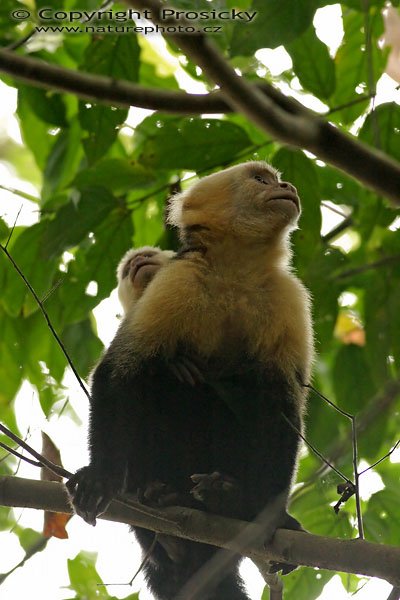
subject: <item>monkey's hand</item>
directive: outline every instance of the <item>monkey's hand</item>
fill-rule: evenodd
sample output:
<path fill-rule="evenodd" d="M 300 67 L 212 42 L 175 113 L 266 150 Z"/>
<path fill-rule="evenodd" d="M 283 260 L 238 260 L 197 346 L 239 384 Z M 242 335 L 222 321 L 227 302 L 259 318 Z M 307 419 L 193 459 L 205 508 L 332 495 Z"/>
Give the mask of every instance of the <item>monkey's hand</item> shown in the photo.
<path fill-rule="evenodd" d="M 231 476 L 216 471 L 205 474 L 193 474 L 190 478 L 195 485 L 190 492 L 195 499 L 201 502 L 210 511 L 217 514 L 222 512 L 227 516 L 236 516 L 240 507 L 241 495 L 241 491 L 238 482 Z"/>
<path fill-rule="evenodd" d="M 113 498 L 124 491 L 124 480 L 115 476 L 113 477 L 104 477 L 104 473 L 102 476 L 94 466 L 90 465 L 80 469 L 66 482 L 66 486 L 71 502 L 76 514 L 83 518 L 86 522 L 94 526 L 96 525 L 96 517 L 105 512 Z"/>
<path fill-rule="evenodd" d="M 194 360 L 182 355 L 178 355 L 168 362 L 169 369 L 181 383 L 186 383 L 194 387 L 198 384 L 204 383 L 205 379 L 200 366 Z"/>
<path fill-rule="evenodd" d="M 280 571 L 282 575 L 285 575 L 297 568 L 297 565 L 275 562 L 271 562 L 269 568 L 269 573 L 276 573 Z M 301 531 L 306 532 L 306 531 L 297 520 L 286 512 L 283 522 L 279 526 L 280 528 Z"/>

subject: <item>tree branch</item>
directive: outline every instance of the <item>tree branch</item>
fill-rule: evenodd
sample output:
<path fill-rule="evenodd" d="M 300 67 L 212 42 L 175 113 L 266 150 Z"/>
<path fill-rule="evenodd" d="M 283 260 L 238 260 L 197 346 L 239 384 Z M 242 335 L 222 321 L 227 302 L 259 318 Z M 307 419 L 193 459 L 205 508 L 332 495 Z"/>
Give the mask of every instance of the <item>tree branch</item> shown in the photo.
<path fill-rule="evenodd" d="M 282 142 L 306 149 L 354 177 L 379 193 L 399 203 L 400 175 L 400 165 L 388 156 L 360 143 L 325 121 L 293 99 L 287 97 L 267 83 L 255 86 L 237 75 L 210 41 L 201 36 L 177 36 L 172 36 L 185 52 L 195 60 L 209 77 L 223 89 L 224 94 L 217 92 L 201 95 L 148 88 L 129 82 L 70 70 L 28 57 L 22 57 L 6 50 L 0 50 L 0 70 L 33 85 L 73 93 L 82 98 L 122 106 L 135 106 L 149 109 L 182 114 L 206 114 L 238 110 L 246 115 L 262 129 Z M 145 8 L 156 3 L 143 0 L 133 0 L 129 3 L 134 7 Z"/>
<path fill-rule="evenodd" d="M 170 38 L 200 67 L 208 78 L 220 87 L 227 101 L 232 107 L 245 115 L 262 129 L 279 141 L 308 150 L 317 156 L 356 178 L 375 191 L 391 199 L 396 203 L 400 203 L 400 164 L 384 154 L 363 144 L 340 131 L 331 124 L 316 116 L 310 111 L 294 115 L 282 109 L 271 98 L 264 96 L 261 92 L 242 77 L 238 76 L 235 71 L 227 62 L 219 50 L 208 37 L 200 34 L 191 35 L 169 34 Z M 152 16 L 152 20 L 159 25 L 176 25 L 175 21 L 160 20 L 160 11 L 163 5 L 157 0 L 126 0 L 128 5 L 140 9 L 150 9 Z M 180 19 L 179 24 L 186 25 Z"/>
<path fill-rule="evenodd" d="M 244 113 L 262 129 L 282 142 L 309 150 L 322 159 L 346 172 L 377 192 L 399 203 L 400 175 L 400 165 L 388 156 L 363 144 L 331 125 L 292 98 L 287 97 L 267 83 L 255 86 L 238 76 L 214 46 L 207 39 L 197 36 L 173 36 L 182 47 L 224 91 L 201 95 L 149 88 L 122 80 L 73 71 L 32 58 L 19 56 L 6 50 L 0 50 L 0 70 L 33 85 L 72 93 L 84 99 L 126 107 L 133 106 L 173 113 L 190 114 L 224 113 L 238 110 Z M 131 5 L 147 7 L 147 3 L 142 0 L 132 0 Z M 223 96 L 229 93 L 228 102 Z"/>
<path fill-rule="evenodd" d="M 256 523 L 249 523 L 208 514 L 200 511 L 178 507 L 172 507 L 157 511 L 152 511 L 153 515 L 149 515 L 112 502 L 109 510 L 101 518 L 146 528 L 157 532 L 218 546 L 247 555 L 259 565 L 271 561 L 285 562 L 381 578 L 398 587 L 400 586 L 400 548 L 380 545 L 361 540 L 341 540 L 323 537 L 297 531 L 281 530 L 277 531 L 271 544 L 266 547 L 263 542 L 264 528 Z M 37 509 L 70 514 L 72 512 L 68 502 L 66 491 L 63 485 L 55 482 L 47 482 L 9 477 L 1 477 L 0 482 L 0 504 L 6 506 L 33 508 Z M 243 544 L 237 541 L 243 539 L 244 534 L 254 540 L 243 553 Z"/>

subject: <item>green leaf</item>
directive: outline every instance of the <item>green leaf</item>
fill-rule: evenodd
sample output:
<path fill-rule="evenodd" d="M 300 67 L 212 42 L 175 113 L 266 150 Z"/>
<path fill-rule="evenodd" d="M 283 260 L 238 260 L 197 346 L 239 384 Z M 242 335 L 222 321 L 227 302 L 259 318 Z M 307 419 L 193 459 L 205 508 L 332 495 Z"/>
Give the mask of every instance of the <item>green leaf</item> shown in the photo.
<path fill-rule="evenodd" d="M 57 261 L 52 257 L 47 257 L 46 268 L 43 268 L 43 257 L 42 241 L 46 232 L 46 222 L 42 221 L 23 230 L 10 249 L 10 253 L 16 263 L 39 297 L 43 297 L 51 287 L 53 276 L 57 266 Z M 3 292 L 3 303 L 10 315 L 17 316 L 22 311 L 25 317 L 38 309 L 37 304 L 20 276 L 10 264 L 6 279 L 6 286 Z"/>
<path fill-rule="evenodd" d="M 378 148 L 382 150 L 396 159 L 400 161 L 400 106 L 394 103 L 386 103 L 380 105 L 372 112 L 368 115 L 363 126 L 360 131 L 359 135 L 359 139 L 364 141 L 373 147 Z"/>
<path fill-rule="evenodd" d="M 198 170 L 216 166 L 222 162 L 232 161 L 238 153 L 251 145 L 251 141 L 243 129 L 233 123 L 217 119 L 186 118 L 182 119 L 162 119 L 157 116 L 147 118 L 140 130 L 141 134 L 145 133 L 145 141 L 140 147 L 139 162 L 146 167 L 168 169 L 185 169 Z"/>
<path fill-rule="evenodd" d="M 370 47 L 365 51 L 365 19 L 364 14 L 352 11 L 346 11 L 343 16 L 344 36 L 342 43 L 335 56 L 336 74 L 336 86 L 334 94 L 329 98 L 329 104 L 331 108 L 344 107 L 330 115 L 333 120 L 345 123 L 351 123 L 363 112 L 369 103 L 369 99 L 361 100 L 362 96 L 368 93 L 370 83 L 370 73 L 372 69 L 374 79 L 372 85 L 376 83 L 383 71 L 387 59 L 380 48 L 372 41 Z M 372 40 L 377 40 L 382 33 L 382 18 L 379 9 L 371 9 L 369 14 Z"/>
<path fill-rule="evenodd" d="M 392 282 L 389 274 L 383 277 L 381 272 L 372 272 L 365 275 L 364 317 L 367 343 L 366 348 L 368 363 L 368 369 L 377 385 L 381 386 L 387 379 L 389 374 L 388 356 L 392 353 L 394 348 L 398 349 L 398 332 L 395 328 L 399 318 L 396 314 L 399 304 L 396 295 L 399 289 L 397 280 Z"/>
<path fill-rule="evenodd" d="M 75 590 L 79 598 L 95 598 L 101 600 L 107 600 L 109 597 L 105 587 L 101 585 L 102 581 L 95 568 L 96 555 L 88 552 L 81 552 L 73 559 L 68 559 L 68 570 L 71 586 L 70 584 L 71 589 Z"/>
<path fill-rule="evenodd" d="M 339 406 L 354 415 L 362 409 L 370 398 L 376 393 L 376 388 L 373 381 L 368 364 L 366 353 L 364 348 L 351 344 L 341 346 L 337 354 L 333 372 L 333 382 L 336 396 Z"/>
<path fill-rule="evenodd" d="M 98 289 L 97 300 L 107 297 L 116 286 L 116 269 L 122 256 L 132 245 L 133 231 L 131 215 L 124 211 L 118 209 L 111 212 L 106 220 L 101 223 L 95 230 L 96 243 L 91 246 L 86 252 L 86 264 L 90 279 L 98 282 Z"/>
<path fill-rule="evenodd" d="M 324 587 L 329 581 L 333 577 L 334 573 L 329 571 L 325 571 L 320 569 L 316 570 L 310 568 L 302 567 L 284 577 L 285 600 L 310 600 L 319 597 Z M 266 587 L 261 600 L 269 600 L 269 591 Z"/>
<path fill-rule="evenodd" d="M 272 162 L 275 167 L 281 171 L 283 180 L 289 181 L 296 187 L 299 194 L 302 206 L 302 213 L 299 223 L 299 229 L 293 237 L 295 248 L 295 255 L 298 261 L 303 261 L 310 260 L 317 250 L 320 243 L 320 235 L 321 221 L 320 206 L 319 183 L 316 169 L 312 161 L 306 157 L 302 151 L 282 148 L 272 157 Z"/>
<path fill-rule="evenodd" d="M 99 160 L 107 151 L 117 138 L 119 129 L 118 128 L 125 120 L 128 113 L 127 109 L 123 109 L 81 102 L 79 106 L 79 116 L 81 127 L 86 133 L 82 140 L 84 149 L 90 165 Z"/>
<path fill-rule="evenodd" d="M 28 528 L 20 528 L 18 527 L 13 530 L 17 532 L 20 543 L 25 552 L 29 552 L 32 548 L 32 547 L 36 546 L 43 541 L 43 535 L 36 531 L 32 529 Z"/>
<path fill-rule="evenodd" d="M 2 383 L 0 387 L 0 407 L 7 406 L 15 396 L 22 382 L 23 372 L 24 351 L 15 324 L 15 320 L 10 318 L 4 311 L 0 309 L 0 353 L 1 357 L 0 366 L 0 380 Z"/>
<path fill-rule="evenodd" d="M 327 46 L 317 38 L 314 27 L 311 26 L 300 36 L 290 43 L 285 46 L 292 59 L 294 71 L 298 77 L 303 87 L 315 94 L 318 98 L 325 99 L 329 97 L 334 92 L 335 86 L 335 66 L 334 62 L 330 56 Z"/>
<path fill-rule="evenodd" d="M 45 202 L 57 192 L 68 186 L 74 177 L 82 159 L 83 153 L 81 143 L 81 130 L 76 119 L 71 120 L 69 128 L 60 132 L 52 148 L 47 161 L 44 174 L 44 183 L 42 193 L 43 198 Z"/>
<path fill-rule="evenodd" d="M 320 345 L 320 352 L 325 352 L 329 350 L 329 346 L 332 342 L 334 329 L 338 312 L 338 298 L 345 285 L 335 279 L 334 274 L 345 267 L 347 260 L 341 250 L 331 247 L 326 248 L 321 248 L 317 255 L 315 254 L 312 261 L 308 262 L 302 269 L 301 275 L 307 287 L 311 292 L 313 303 L 314 325 L 317 339 Z"/>
<path fill-rule="evenodd" d="M 378 492 L 371 497 L 369 501 L 367 510 L 363 516 L 365 531 L 366 534 L 371 541 L 398 546 L 400 543 L 400 533 L 399 528 L 393 525 L 399 522 L 400 516 L 400 494 L 398 489 L 385 489 Z"/>
<path fill-rule="evenodd" d="M 29 105 L 36 116 L 47 124 L 63 127 L 67 127 L 66 114 L 66 107 L 60 94 L 34 87 L 24 86 L 23 89 L 24 96 Z"/>
<path fill-rule="evenodd" d="M 365 6 L 364 0 L 341 0 L 344 5 L 364 13 L 366 9 L 366 4 Z M 369 2 L 368 8 L 372 5 L 375 7 L 380 8 L 384 6 L 385 4 L 385 0 L 373 0 L 373 2 Z"/>
<path fill-rule="evenodd" d="M 101 223 L 115 206 L 115 200 L 108 190 L 100 187 L 88 187 L 83 189 L 67 204 L 62 206 L 58 211 L 55 218 L 51 221 L 47 222 L 42 241 L 41 252 L 44 257 L 51 258 L 62 253 L 65 250 L 78 244 Z"/>
<path fill-rule="evenodd" d="M 280 45 L 289 43 L 306 30 L 311 24 L 318 3 L 313 0 L 281 0 L 254 0 L 251 10 L 257 12 L 256 18 L 250 23 L 237 22 L 233 29 L 231 45 L 231 56 L 250 55 L 260 48 L 275 48 Z"/>
<path fill-rule="evenodd" d="M 156 245 L 158 239 L 162 236 L 164 231 L 163 218 L 166 196 L 164 192 L 141 203 L 133 212 L 134 240 L 134 246 L 139 247 L 145 245 Z"/>
<path fill-rule="evenodd" d="M 84 64 L 80 66 L 83 71 L 109 76 L 115 79 L 123 79 L 136 82 L 139 76 L 139 63 L 140 49 L 135 35 L 109 35 L 94 39 L 86 51 Z M 105 154 L 118 136 L 118 126 L 122 124 L 128 115 L 128 110 L 104 105 L 95 105 L 91 103 L 80 102 L 79 109 L 79 117 L 82 128 L 87 134 L 83 141 L 86 156 L 91 164 L 95 162 Z"/>
<path fill-rule="evenodd" d="M 86 319 L 85 321 L 67 326 L 62 334 L 62 338 L 68 350 L 69 355 L 75 367 L 82 377 L 86 377 L 93 368 L 99 357 L 103 349 L 103 345 L 94 332 L 90 320 Z"/>
<path fill-rule="evenodd" d="M 0 220 L 0 241 L 2 241 L 6 240 L 9 234 L 9 229 L 7 225 L 3 219 L 1 217 Z M 1 278 L 0 280 L 1 282 Z"/>
<path fill-rule="evenodd" d="M 336 487 L 339 480 L 335 473 L 331 477 L 329 474 L 326 483 L 322 477 L 312 487 L 308 486 L 301 489 L 294 496 L 290 504 L 289 511 L 292 514 L 299 520 L 305 529 L 315 534 L 319 535 L 344 538 L 350 538 L 354 532 L 350 522 L 350 515 L 343 509 L 337 514 L 333 511 L 332 503 L 337 501 L 339 497 L 336 491 Z"/>
<path fill-rule="evenodd" d="M 88 169 L 82 170 L 77 176 L 73 184 L 78 187 L 94 185 L 104 187 L 115 193 L 123 193 L 135 188 L 147 188 L 154 185 L 157 178 L 157 174 L 154 170 L 147 169 L 139 163 L 125 159 L 113 158 L 106 158 L 98 161 L 95 165 Z"/>
<path fill-rule="evenodd" d="M 358 207 L 364 200 L 365 190 L 357 181 L 338 170 L 328 165 L 318 166 L 318 172 L 321 190 L 321 197 L 338 205 L 343 204 L 353 207 Z"/>
<path fill-rule="evenodd" d="M 49 125 L 36 116 L 32 110 L 26 94 L 26 87 L 22 86 L 18 93 L 18 99 L 17 112 L 20 122 L 21 131 L 23 139 L 26 145 L 32 153 L 35 160 L 39 168 L 44 170 L 47 158 L 54 143 L 54 138 L 48 134 L 49 129 Z"/>
<path fill-rule="evenodd" d="M 111 34 L 107 35 L 94 37 L 85 54 L 85 61 L 80 70 L 103 75 L 111 76 L 115 79 L 123 79 L 134 82 L 138 82 L 139 68 L 140 48 L 138 44 L 136 35 L 132 34 L 128 35 Z"/>

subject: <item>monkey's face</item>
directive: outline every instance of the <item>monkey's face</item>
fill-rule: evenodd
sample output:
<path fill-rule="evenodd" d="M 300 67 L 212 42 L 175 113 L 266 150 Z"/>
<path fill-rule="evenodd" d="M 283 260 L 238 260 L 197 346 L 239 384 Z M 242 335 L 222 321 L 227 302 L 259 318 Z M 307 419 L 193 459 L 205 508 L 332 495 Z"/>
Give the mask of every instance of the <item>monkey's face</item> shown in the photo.
<path fill-rule="evenodd" d="M 248 162 L 230 168 L 202 179 L 173 202 L 170 218 L 172 223 L 184 226 L 202 225 L 225 236 L 231 234 L 244 240 L 262 241 L 273 238 L 285 231 L 295 228 L 300 214 L 300 202 L 296 189 L 292 184 L 280 181 L 279 173 L 265 162 Z"/>
<path fill-rule="evenodd" d="M 292 184 L 280 180 L 279 173 L 267 164 L 259 162 L 243 164 L 237 174 L 237 183 L 233 201 L 235 209 L 234 227 L 238 232 L 242 231 L 247 236 L 252 230 L 253 236 L 262 237 L 273 237 L 281 232 L 295 228 L 301 211 L 300 200 L 296 189 Z"/>
<path fill-rule="evenodd" d="M 119 265 L 117 273 L 118 283 L 118 295 L 125 312 L 135 304 L 144 291 L 147 286 L 161 267 L 168 263 L 174 253 L 167 251 L 163 251 L 157 248 L 149 247 L 145 247 L 137 250 L 131 250 L 124 256 Z"/>

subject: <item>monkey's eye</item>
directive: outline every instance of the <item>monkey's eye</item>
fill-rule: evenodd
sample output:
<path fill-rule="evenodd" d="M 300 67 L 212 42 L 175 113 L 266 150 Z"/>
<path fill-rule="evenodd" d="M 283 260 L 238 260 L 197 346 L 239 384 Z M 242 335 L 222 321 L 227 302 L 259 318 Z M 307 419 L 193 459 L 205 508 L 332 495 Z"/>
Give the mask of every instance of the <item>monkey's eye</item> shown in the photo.
<path fill-rule="evenodd" d="M 260 175 L 255 175 L 254 178 L 256 180 L 263 184 L 268 185 L 268 182 L 263 179 Z"/>

